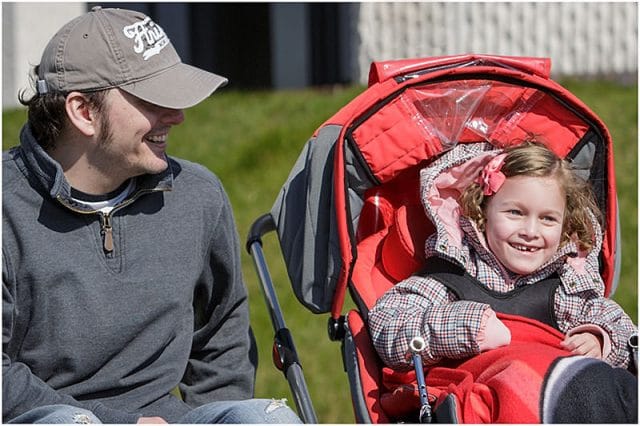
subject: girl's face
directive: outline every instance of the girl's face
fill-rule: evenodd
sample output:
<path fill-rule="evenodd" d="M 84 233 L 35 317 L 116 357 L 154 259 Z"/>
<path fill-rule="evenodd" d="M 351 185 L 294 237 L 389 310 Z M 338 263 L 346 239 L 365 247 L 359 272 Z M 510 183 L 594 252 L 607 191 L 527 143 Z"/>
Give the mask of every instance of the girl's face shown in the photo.
<path fill-rule="evenodd" d="M 500 262 L 509 270 L 520 275 L 532 273 L 549 260 L 558 250 L 562 234 L 565 209 L 565 195 L 557 180 L 551 177 L 542 178 L 538 177 L 514 176 L 507 179 L 497 193 L 489 199 L 485 208 L 485 234 L 489 248 Z"/>

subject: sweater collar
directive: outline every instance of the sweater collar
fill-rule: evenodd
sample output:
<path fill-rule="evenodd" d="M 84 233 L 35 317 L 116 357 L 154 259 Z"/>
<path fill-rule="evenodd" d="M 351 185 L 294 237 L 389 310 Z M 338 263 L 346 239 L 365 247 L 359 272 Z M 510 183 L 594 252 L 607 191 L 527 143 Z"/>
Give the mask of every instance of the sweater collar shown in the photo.
<path fill-rule="evenodd" d="M 32 178 L 53 198 L 62 200 L 71 205 L 76 205 L 71 196 L 71 187 L 64 174 L 61 165 L 56 161 L 39 145 L 32 132 L 28 123 L 23 126 L 20 135 L 20 141 L 21 151 L 24 162 L 22 169 L 23 173 Z M 172 190 L 173 184 L 173 171 L 171 161 L 167 158 L 168 167 L 161 173 L 152 175 L 148 174 L 136 177 L 136 187 L 130 196 L 135 196 L 141 192 L 164 191 Z"/>

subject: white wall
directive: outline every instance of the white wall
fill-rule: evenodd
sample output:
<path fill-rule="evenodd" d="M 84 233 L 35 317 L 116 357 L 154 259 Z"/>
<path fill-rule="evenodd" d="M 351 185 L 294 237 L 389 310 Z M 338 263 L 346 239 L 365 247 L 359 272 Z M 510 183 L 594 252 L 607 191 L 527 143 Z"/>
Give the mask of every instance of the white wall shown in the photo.
<path fill-rule="evenodd" d="M 367 2 L 361 3 L 358 24 L 361 44 L 359 48 L 357 81 L 366 82 L 370 63 L 375 60 L 382 60 L 473 53 L 549 57 L 552 61 L 552 75 L 601 75 L 638 74 L 638 7 L 636 2 L 513 2 L 509 3 L 481 2 L 468 3 L 450 2 L 391 3 Z"/>
<path fill-rule="evenodd" d="M 48 41 L 62 25 L 86 10 L 86 3 L 33 3 L 29 2 L 7 3 L 2 2 L 2 101 L 3 107 L 18 105 L 17 97 L 19 90 L 29 88 L 29 73 L 32 66 L 39 63 L 41 54 Z"/>

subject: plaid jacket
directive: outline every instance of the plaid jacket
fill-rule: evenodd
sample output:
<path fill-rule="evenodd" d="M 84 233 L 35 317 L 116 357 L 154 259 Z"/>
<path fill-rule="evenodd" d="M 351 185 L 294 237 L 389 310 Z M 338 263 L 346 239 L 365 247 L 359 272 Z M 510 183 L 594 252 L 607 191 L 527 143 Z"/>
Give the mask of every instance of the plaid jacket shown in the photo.
<path fill-rule="evenodd" d="M 604 285 L 598 271 L 598 255 L 602 242 L 599 225 L 594 217 L 593 223 L 598 235 L 594 248 L 588 253 L 580 252 L 574 242 L 567 243 L 544 265 L 532 274 L 520 276 L 507 271 L 487 248 L 483 234 L 476 229 L 475 224 L 458 213 L 456 197 L 460 190 L 468 185 L 485 162 L 493 156 L 495 148 L 487 144 L 458 145 L 421 172 L 422 198 L 427 215 L 436 226 L 436 232 L 429 237 L 425 244 L 426 257 L 439 256 L 462 265 L 469 273 L 494 291 L 507 292 L 517 287 L 532 284 L 558 271 L 561 281 L 554 298 L 554 307 L 559 328 L 564 334 L 581 325 L 597 325 L 608 335 L 612 347 L 605 360 L 615 366 L 628 365 L 630 354 L 627 347 L 627 339 L 637 328 L 616 302 L 604 297 Z M 455 295 L 432 277 L 411 276 L 393 287 L 380 298 L 369 313 L 368 322 L 374 345 L 385 364 L 399 369 L 410 368 L 409 343 L 414 336 L 422 336 L 427 344 L 422 358 L 426 365 L 436 364 L 443 358 L 466 358 L 479 353 L 478 338 L 482 317 L 490 305 L 456 299 Z"/>

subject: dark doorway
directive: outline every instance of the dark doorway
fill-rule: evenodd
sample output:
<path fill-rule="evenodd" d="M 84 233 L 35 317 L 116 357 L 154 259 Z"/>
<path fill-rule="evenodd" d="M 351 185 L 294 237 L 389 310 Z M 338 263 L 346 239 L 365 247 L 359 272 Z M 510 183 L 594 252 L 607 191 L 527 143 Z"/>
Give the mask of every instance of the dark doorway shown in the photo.
<path fill-rule="evenodd" d="M 227 77 L 230 81 L 229 88 L 256 88 L 269 87 L 271 83 L 271 57 L 269 23 L 269 3 L 191 3 L 190 8 L 191 32 L 191 52 L 192 64 Z"/>
<path fill-rule="evenodd" d="M 313 85 L 321 85 L 341 83 L 347 83 L 350 79 L 351 54 L 352 38 L 348 25 L 352 16 L 358 12 L 358 4 L 350 3 L 309 3 L 309 12 L 311 36 L 311 81 Z"/>

